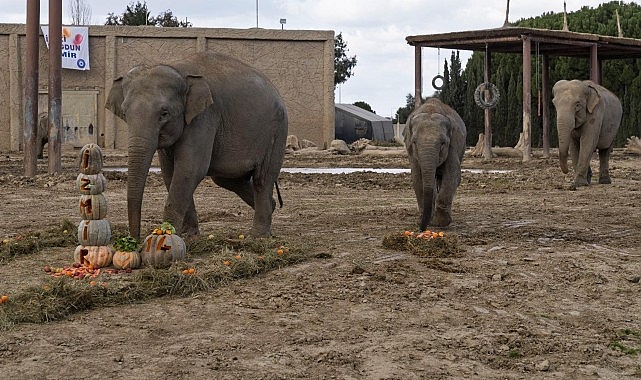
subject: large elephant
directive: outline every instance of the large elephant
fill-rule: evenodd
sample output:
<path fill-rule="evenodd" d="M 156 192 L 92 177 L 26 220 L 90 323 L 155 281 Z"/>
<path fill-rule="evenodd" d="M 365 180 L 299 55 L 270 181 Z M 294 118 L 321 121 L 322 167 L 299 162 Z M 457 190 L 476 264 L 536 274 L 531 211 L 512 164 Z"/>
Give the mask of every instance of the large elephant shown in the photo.
<path fill-rule="evenodd" d="M 443 227 L 448 226 L 452 222 L 451 209 L 456 190 L 461 180 L 461 165 L 465 151 L 466 131 L 465 123 L 456 111 L 436 98 L 430 98 L 416 109 L 409 115 L 403 132 L 405 145 L 410 162 L 412 182 L 421 215 L 419 222 L 421 231 L 425 230 L 428 225 Z"/>
<path fill-rule="evenodd" d="M 140 237 L 141 207 L 146 178 L 155 151 L 157 150 L 162 173 L 168 192 L 163 217 L 175 225 L 177 232 L 189 237 L 197 236 L 199 232 L 193 194 L 197 186 L 205 176 L 210 176 L 217 185 L 234 192 L 254 210 L 253 224 L 250 232 L 251 236 L 266 237 L 271 235 L 272 214 L 275 207 L 273 192 L 282 164 L 287 133 L 287 114 L 283 99 L 269 80 L 256 70 L 236 59 L 221 54 L 199 53 L 176 62 L 148 67 L 136 66 L 114 81 L 105 106 L 128 124 L 128 166 L 127 199 L 129 229 L 132 236 Z"/>
<path fill-rule="evenodd" d="M 559 143 L 559 154 L 560 166 L 563 173 L 568 173 L 567 159 L 569 150 L 574 169 L 574 180 L 571 188 L 590 185 L 592 173 L 590 162 L 593 152 L 598 149 L 600 165 L 599 178 L 599 183 L 604 184 L 612 183 L 609 173 L 609 159 L 612 148 L 613 141 L 620 125 L 622 114 L 622 108 L 620 100 L 611 92 L 602 86 L 588 80 L 560 80 L 553 86 L 553 102 L 555 106 L 557 115 L 557 128 Z"/>

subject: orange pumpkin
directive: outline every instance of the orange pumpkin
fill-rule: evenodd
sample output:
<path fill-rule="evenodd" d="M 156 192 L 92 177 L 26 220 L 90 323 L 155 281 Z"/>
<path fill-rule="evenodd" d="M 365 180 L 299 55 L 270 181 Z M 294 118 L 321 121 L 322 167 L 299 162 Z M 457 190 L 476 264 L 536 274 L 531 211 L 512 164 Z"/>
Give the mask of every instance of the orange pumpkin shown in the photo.
<path fill-rule="evenodd" d="M 107 246 L 92 246 L 78 245 L 74 252 L 74 261 L 82 265 L 96 269 L 111 265 L 113 256 L 113 252 L 111 248 Z"/>
<path fill-rule="evenodd" d="M 102 173 L 94 174 L 93 175 L 80 173 L 76 180 L 76 185 L 79 190 L 82 194 L 88 195 L 99 194 L 103 193 L 106 189 L 107 181 L 105 177 Z"/>
<path fill-rule="evenodd" d="M 116 251 L 113 255 L 112 262 L 114 267 L 118 269 L 135 269 L 140 267 L 141 261 L 141 257 L 139 253 L 134 251 Z"/>
<path fill-rule="evenodd" d="M 91 143 L 83 146 L 80 152 L 80 161 L 79 165 L 81 173 L 90 175 L 97 174 L 102 170 L 103 164 L 103 155 L 100 146 L 96 144 Z"/>
<path fill-rule="evenodd" d="M 94 194 L 92 195 L 81 195 L 79 205 L 79 209 L 80 215 L 83 220 L 97 220 L 104 219 L 106 216 L 108 208 L 108 204 L 106 199 L 103 194 Z"/>
<path fill-rule="evenodd" d="M 168 268 L 173 262 L 184 259 L 186 256 L 186 246 L 184 240 L 177 235 L 173 234 L 163 234 L 159 235 L 155 234 L 151 234 L 146 237 L 142 245 L 141 258 L 144 265 L 156 268 Z"/>
<path fill-rule="evenodd" d="M 111 235 L 111 230 L 109 222 L 104 219 L 99 220 L 83 220 L 79 223 L 78 230 L 78 240 L 80 245 L 91 246 L 105 246 L 110 243 Z"/>

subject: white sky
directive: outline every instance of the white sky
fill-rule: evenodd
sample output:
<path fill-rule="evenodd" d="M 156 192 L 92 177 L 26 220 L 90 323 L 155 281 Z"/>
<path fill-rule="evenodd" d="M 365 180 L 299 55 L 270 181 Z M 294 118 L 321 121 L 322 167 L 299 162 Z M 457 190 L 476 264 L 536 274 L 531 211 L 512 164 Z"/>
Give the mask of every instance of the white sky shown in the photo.
<path fill-rule="evenodd" d="M 286 18 L 285 29 L 314 30 L 331 30 L 341 34 L 349 49 L 348 56 L 356 55 L 358 60 L 353 76 L 336 89 L 335 101 L 345 103 L 365 101 L 381 116 L 392 116 L 399 107 L 405 106 L 406 95 L 414 90 L 414 49 L 404 41 L 406 36 L 469 30 L 497 28 L 504 24 L 507 0 L 258 0 L 147 0 L 146 4 L 153 17 L 168 9 L 181 20 L 188 19 L 194 27 L 245 28 L 256 27 L 258 3 L 258 26 L 267 29 L 281 29 L 280 18 Z M 512 0 L 510 4 L 509 21 L 538 16 L 546 12 L 562 13 L 564 0 Z M 424 95 L 432 94 L 431 80 L 434 75 L 442 73 L 443 61 L 450 58 L 451 50 L 441 50 L 439 55 L 437 49 L 423 50 Z M 104 24 L 108 13 L 122 14 L 128 4 L 134 4 L 137 0 L 86 0 L 92 11 L 92 24 Z M 0 0 L 0 23 L 26 23 L 26 1 Z M 595 8 L 606 1 L 588 0 L 566 0 L 568 14 L 585 6 Z M 48 0 L 41 2 L 41 24 L 48 24 Z M 63 24 L 71 23 L 67 0 L 63 4 Z M 461 64 L 465 65 L 470 53 L 461 51 Z"/>

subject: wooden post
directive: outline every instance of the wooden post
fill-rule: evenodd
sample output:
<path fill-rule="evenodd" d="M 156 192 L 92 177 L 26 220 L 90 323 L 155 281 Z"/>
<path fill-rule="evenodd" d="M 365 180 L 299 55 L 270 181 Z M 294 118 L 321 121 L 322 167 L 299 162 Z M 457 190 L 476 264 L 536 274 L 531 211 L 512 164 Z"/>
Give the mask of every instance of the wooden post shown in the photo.
<path fill-rule="evenodd" d="M 49 116 L 48 164 L 49 174 L 62 173 L 61 156 L 61 101 L 62 95 L 61 82 L 62 60 L 61 53 L 62 35 L 62 4 L 61 0 L 49 0 L 49 107 L 48 117 Z"/>
<path fill-rule="evenodd" d="M 484 131 L 484 137 L 483 158 L 487 160 L 491 159 L 493 155 L 492 150 L 492 138 L 491 115 L 491 110 L 486 108 L 484 111 L 484 122 L 485 126 Z M 490 82 L 491 62 L 491 54 L 490 50 L 486 46 L 486 50 L 484 58 L 484 82 Z M 486 92 L 486 99 L 489 99 L 489 96 Z"/>
<path fill-rule="evenodd" d="M 523 162 L 529 161 L 531 158 L 531 39 L 527 36 L 522 36 L 523 42 L 523 150 Z"/>
<path fill-rule="evenodd" d="M 541 101 L 542 111 L 542 123 L 543 145 L 543 152 L 545 158 L 549 157 L 550 149 L 550 123 L 549 100 L 550 89 L 549 78 L 549 58 L 546 54 L 542 54 L 542 97 Z"/>
<path fill-rule="evenodd" d="M 598 48 L 596 44 L 593 44 L 590 49 L 590 79 L 597 84 L 601 84 L 600 66 L 600 62 L 598 58 Z"/>
<path fill-rule="evenodd" d="M 34 177 L 37 171 L 37 134 L 38 112 L 39 48 L 39 32 L 40 0 L 27 0 L 27 7 L 26 52 L 25 73 L 25 100 L 24 123 L 24 160 L 23 165 L 24 171 L 24 175 L 28 177 Z"/>
<path fill-rule="evenodd" d="M 417 45 L 415 47 L 415 94 L 414 92 L 415 100 L 415 108 L 419 107 L 422 101 L 422 50 L 421 46 Z"/>

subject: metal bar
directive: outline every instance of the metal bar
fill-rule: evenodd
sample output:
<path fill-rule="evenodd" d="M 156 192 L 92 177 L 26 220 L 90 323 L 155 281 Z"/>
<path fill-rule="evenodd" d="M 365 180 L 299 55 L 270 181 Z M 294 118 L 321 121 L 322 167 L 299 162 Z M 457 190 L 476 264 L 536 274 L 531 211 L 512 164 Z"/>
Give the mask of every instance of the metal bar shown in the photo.
<path fill-rule="evenodd" d="M 27 9 L 26 50 L 25 75 L 25 101 L 24 124 L 24 175 L 30 177 L 36 176 L 37 168 L 37 133 L 38 111 L 39 43 L 39 26 L 40 0 L 27 0 Z"/>
<path fill-rule="evenodd" d="M 48 114 L 49 118 L 49 134 L 48 149 L 49 157 L 48 168 L 50 174 L 58 173 L 62 173 L 61 156 L 61 100 L 62 96 L 61 83 L 62 59 L 61 55 L 62 33 L 62 0 L 49 0 L 49 110 Z"/>

